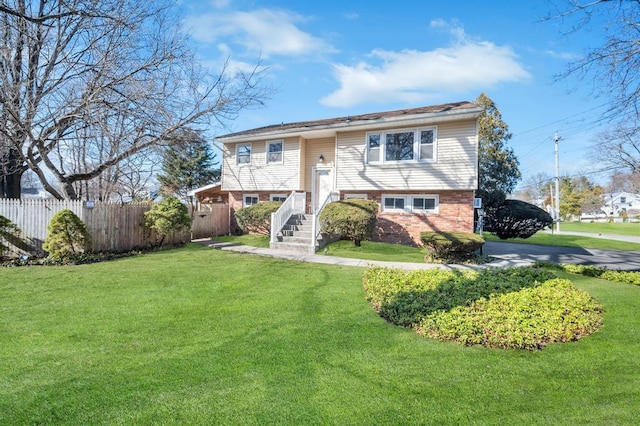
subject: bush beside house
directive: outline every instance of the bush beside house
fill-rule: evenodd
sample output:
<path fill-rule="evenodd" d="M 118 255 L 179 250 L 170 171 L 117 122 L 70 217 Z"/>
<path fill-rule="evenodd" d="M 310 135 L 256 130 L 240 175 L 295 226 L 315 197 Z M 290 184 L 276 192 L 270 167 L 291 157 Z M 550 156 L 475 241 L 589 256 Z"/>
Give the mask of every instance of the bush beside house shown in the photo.
<path fill-rule="evenodd" d="M 282 204 L 280 201 L 266 201 L 236 210 L 234 214 L 237 223 L 239 227 L 243 232 L 253 234 L 266 235 L 270 235 L 271 218 L 271 214 L 279 209 Z"/>
<path fill-rule="evenodd" d="M 361 246 L 361 241 L 372 237 L 375 228 L 378 205 L 375 201 L 362 199 L 353 199 L 351 200 L 339 201 L 327 204 L 320 214 L 320 223 L 323 233 L 344 239 L 353 240 L 356 246 Z"/>

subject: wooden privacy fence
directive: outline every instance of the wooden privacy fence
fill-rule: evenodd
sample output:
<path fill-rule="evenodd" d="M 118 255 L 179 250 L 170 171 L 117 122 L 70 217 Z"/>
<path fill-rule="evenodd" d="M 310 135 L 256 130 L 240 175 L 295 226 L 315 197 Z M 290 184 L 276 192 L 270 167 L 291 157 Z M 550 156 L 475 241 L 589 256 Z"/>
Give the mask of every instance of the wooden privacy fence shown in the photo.
<path fill-rule="evenodd" d="M 152 203 L 135 203 L 122 205 L 118 203 L 100 203 L 88 204 L 82 201 L 0 199 L 0 214 L 15 223 L 21 230 L 21 237 L 27 246 L 19 247 L 22 251 L 42 252 L 42 245 L 46 237 L 48 223 L 56 212 L 65 209 L 73 211 L 86 225 L 92 239 L 91 251 L 125 251 L 155 244 L 157 240 L 157 234 L 144 226 L 144 213 L 151 208 Z M 194 238 L 203 238 L 228 233 L 228 205 L 222 205 L 208 212 L 194 212 L 193 218 Z M 171 244 L 191 240 L 191 230 L 175 232 L 165 238 L 164 243 Z"/>
<path fill-rule="evenodd" d="M 191 238 L 196 239 L 229 234 L 230 227 L 229 222 L 229 215 L 230 213 L 228 204 L 212 204 L 207 206 L 208 211 L 195 211 L 191 213 L 192 221 Z"/>

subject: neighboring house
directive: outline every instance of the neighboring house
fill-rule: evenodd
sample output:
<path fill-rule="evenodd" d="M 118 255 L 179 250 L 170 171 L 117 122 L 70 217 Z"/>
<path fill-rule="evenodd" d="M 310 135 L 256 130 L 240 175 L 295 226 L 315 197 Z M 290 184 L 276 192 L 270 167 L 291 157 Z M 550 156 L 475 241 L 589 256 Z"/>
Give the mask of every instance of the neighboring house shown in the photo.
<path fill-rule="evenodd" d="M 458 231 L 473 232 L 473 200 L 478 180 L 478 135 L 477 120 L 483 109 L 469 101 L 448 104 L 312 121 L 279 124 L 225 135 L 217 138 L 223 149 L 221 190 L 228 193 L 230 208 L 234 210 L 268 200 L 291 200 L 286 209 L 297 203 L 296 209 L 312 215 L 317 213 L 326 202 L 337 199 L 364 198 L 375 200 L 380 206 L 375 240 L 419 244 L 420 231 Z M 272 228 L 272 244 L 276 236 L 281 230 Z M 312 239 L 319 234 L 316 222 Z M 280 228 L 281 223 L 271 225 Z"/>
<path fill-rule="evenodd" d="M 634 216 L 640 214 L 640 195 L 627 192 L 617 192 L 619 193 L 605 194 L 603 198 L 603 206 L 601 210 L 608 216 L 618 217 L 623 215 Z"/>
<path fill-rule="evenodd" d="M 21 199 L 51 199 L 54 197 L 42 188 L 31 187 L 25 188 L 23 186 L 21 193 Z"/>

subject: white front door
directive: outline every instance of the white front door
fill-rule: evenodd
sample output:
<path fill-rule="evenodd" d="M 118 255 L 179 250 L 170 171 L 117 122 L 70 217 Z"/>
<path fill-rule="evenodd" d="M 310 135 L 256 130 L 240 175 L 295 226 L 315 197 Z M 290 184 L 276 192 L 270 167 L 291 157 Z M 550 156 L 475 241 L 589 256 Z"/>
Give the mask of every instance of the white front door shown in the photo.
<path fill-rule="evenodd" d="M 315 213 L 321 206 L 321 205 L 327 198 L 333 190 L 333 183 L 332 168 L 318 168 L 315 170 L 314 177 L 313 212 Z"/>

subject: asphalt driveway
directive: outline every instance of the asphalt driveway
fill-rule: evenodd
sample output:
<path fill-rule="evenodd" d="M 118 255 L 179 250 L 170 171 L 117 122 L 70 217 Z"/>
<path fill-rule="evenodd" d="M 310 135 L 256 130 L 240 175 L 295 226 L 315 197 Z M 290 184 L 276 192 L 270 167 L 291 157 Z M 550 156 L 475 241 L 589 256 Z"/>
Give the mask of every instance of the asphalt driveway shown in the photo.
<path fill-rule="evenodd" d="M 538 261 L 550 261 L 556 263 L 595 265 L 611 269 L 640 271 L 640 252 L 630 251 L 593 249 L 550 246 L 505 242 L 486 241 L 483 248 L 483 254 L 507 260 Z"/>

